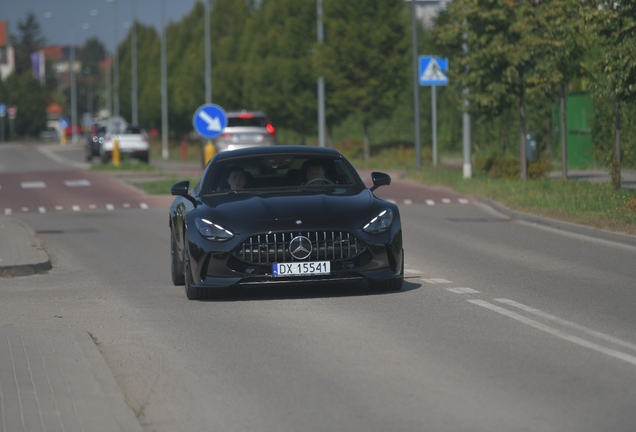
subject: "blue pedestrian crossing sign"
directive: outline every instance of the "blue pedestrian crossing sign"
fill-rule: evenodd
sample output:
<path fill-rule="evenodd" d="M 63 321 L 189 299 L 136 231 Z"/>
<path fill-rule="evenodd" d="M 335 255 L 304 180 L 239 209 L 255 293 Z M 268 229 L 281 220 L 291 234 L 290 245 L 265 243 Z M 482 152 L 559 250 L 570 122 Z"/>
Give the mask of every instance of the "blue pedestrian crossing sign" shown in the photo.
<path fill-rule="evenodd" d="M 204 104 L 197 109 L 193 117 L 193 126 L 197 133 L 204 138 L 210 139 L 220 135 L 227 124 L 227 115 L 223 108 L 215 104 Z"/>
<path fill-rule="evenodd" d="M 448 84 L 448 78 L 445 73 L 448 69 L 448 59 L 440 58 L 432 56 L 419 56 L 419 84 L 422 86 L 442 86 Z"/>

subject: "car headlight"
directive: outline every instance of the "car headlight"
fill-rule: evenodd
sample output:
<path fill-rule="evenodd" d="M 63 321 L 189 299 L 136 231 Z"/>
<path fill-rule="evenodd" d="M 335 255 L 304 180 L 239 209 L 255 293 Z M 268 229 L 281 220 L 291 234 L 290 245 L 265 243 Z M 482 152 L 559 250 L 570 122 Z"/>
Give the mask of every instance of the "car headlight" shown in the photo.
<path fill-rule="evenodd" d="M 372 234 L 378 234 L 387 231 L 391 226 L 393 219 L 393 213 L 391 209 L 385 209 L 375 217 L 368 222 L 362 229 L 366 232 Z"/>
<path fill-rule="evenodd" d="M 234 237 L 234 233 L 206 219 L 196 218 L 195 220 L 195 224 L 200 234 L 205 238 L 209 240 L 222 242 L 230 239 Z"/>

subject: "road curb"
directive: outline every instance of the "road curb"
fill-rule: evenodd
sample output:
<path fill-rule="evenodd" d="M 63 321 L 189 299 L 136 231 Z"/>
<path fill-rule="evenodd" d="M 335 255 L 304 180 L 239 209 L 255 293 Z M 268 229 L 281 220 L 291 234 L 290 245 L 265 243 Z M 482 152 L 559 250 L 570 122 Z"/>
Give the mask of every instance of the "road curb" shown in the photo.
<path fill-rule="evenodd" d="M 602 240 L 618 243 L 629 246 L 636 247 L 636 236 L 630 234 L 611 231 L 601 229 L 545 217 L 510 209 L 502 204 L 480 195 L 475 195 L 479 202 L 488 206 L 494 210 L 512 219 L 520 220 L 558 230 L 586 236 Z"/>
<path fill-rule="evenodd" d="M 3 215 L 0 215 L 0 257 L 0 277 L 4 277 L 27 276 L 50 270 L 52 267 L 49 257 L 42 242 L 36 235 L 35 231 L 25 223 L 17 219 Z"/>

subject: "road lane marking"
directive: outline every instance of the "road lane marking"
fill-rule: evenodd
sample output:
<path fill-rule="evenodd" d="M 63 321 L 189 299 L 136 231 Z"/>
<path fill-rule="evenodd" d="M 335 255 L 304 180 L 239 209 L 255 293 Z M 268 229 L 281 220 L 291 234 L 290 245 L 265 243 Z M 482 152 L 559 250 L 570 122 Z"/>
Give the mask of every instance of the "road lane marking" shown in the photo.
<path fill-rule="evenodd" d="M 46 213 L 46 208 L 41 206 L 38 209 L 39 213 Z"/>
<path fill-rule="evenodd" d="M 5 208 L 4 213 L 6 215 L 11 215 L 12 213 L 12 212 L 11 208 Z"/>
<path fill-rule="evenodd" d="M 422 281 L 432 284 L 443 284 L 452 283 L 454 282 L 445 279 L 439 278 L 421 278 Z"/>
<path fill-rule="evenodd" d="M 72 208 L 73 211 L 80 211 L 80 206 L 78 205 L 73 205 Z"/>
<path fill-rule="evenodd" d="M 123 206 L 125 208 L 130 208 L 130 204 L 128 203 L 124 203 Z"/>
<path fill-rule="evenodd" d="M 21 210 L 23 212 L 28 212 L 29 208 L 28 210 L 28 207 L 22 207 Z"/>
<path fill-rule="evenodd" d="M 111 204 L 106 204 L 106 209 L 110 211 L 114 210 L 114 206 Z"/>
<path fill-rule="evenodd" d="M 24 189 L 41 188 L 45 188 L 46 186 L 45 182 L 39 181 L 32 181 L 30 182 L 21 182 L 21 187 Z"/>
<path fill-rule="evenodd" d="M 404 202 L 405 205 L 412 205 L 412 200 L 408 199 L 405 199 Z"/>
<path fill-rule="evenodd" d="M 427 199 L 425 201 L 427 205 L 431 206 L 435 205 L 435 202 L 433 200 Z"/>
<path fill-rule="evenodd" d="M 464 288 L 449 288 L 446 290 L 457 294 L 476 294 L 480 293 L 480 292 L 471 288 L 466 287 Z"/>
<path fill-rule="evenodd" d="M 140 208 L 144 209 L 148 209 L 150 207 L 145 203 L 140 203 Z"/>
<path fill-rule="evenodd" d="M 533 320 L 517 313 L 495 305 L 483 300 L 472 300 L 466 300 L 473 304 L 480 306 L 516 320 L 531 327 L 545 332 L 557 337 L 581 346 L 624 361 L 636 365 L 636 357 L 630 355 L 616 350 L 605 347 L 559 330 Z"/>
<path fill-rule="evenodd" d="M 451 201 L 451 200 L 447 198 L 443 198 L 445 199 L 442 199 L 442 202 L 446 204 L 450 203 Z"/>
<path fill-rule="evenodd" d="M 58 206 L 60 205 L 56 206 L 55 205 L 55 210 L 59 211 L 63 210 L 63 206 Z"/>
<path fill-rule="evenodd" d="M 69 187 L 82 187 L 91 186 L 91 182 L 89 180 L 85 179 L 78 179 L 76 180 L 65 180 L 64 183 Z"/>
<path fill-rule="evenodd" d="M 458 199 L 459 203 L 464 204 L 468 204 L 469 202 L 469 200 L 464 198 L 460 198 Z"/>
<path fill-rule="evenodd" d="M 542 311 L 522 304 L 509 299 L 501 298 L 496 298 L 495 301 L 517 308 L 526 312 L 534 314 L 548 320 L 554 321 L 564 326 L 569 327 L 599 338 L 611 343 L 625 347 L 636 351 L 636 345 L 616 338 L 606 334 L 592 330 L 580 325 L 560 318 Z"/>

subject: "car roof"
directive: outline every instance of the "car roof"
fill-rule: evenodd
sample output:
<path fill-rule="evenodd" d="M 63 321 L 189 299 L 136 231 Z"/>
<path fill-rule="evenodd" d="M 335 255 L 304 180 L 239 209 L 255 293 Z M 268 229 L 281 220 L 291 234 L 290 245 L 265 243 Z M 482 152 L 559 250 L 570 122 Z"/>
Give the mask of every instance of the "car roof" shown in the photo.
<path fill-rule="evenodd" d="M 272 154 L 290 154 L 322 156 L 343 157 L 340 152 L 332 148 L 312 146 L 292 145 L 277 145 L 275 146 L 268 146 L 252 147 L 217 153 L 215 157 L 217 161 L 225 159 L 247 156 L 258 156 Z"/>

